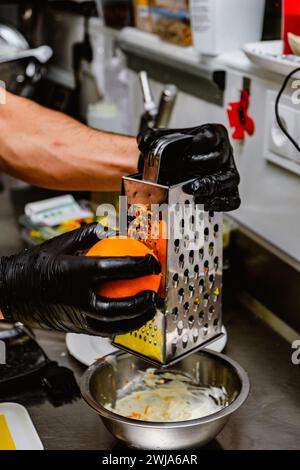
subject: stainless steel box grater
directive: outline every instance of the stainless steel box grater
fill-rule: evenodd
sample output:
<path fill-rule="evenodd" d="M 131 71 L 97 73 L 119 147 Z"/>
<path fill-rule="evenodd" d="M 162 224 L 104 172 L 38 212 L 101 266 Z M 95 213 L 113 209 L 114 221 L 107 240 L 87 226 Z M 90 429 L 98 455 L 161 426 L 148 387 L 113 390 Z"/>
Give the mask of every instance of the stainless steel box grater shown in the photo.
<path fill-rule="evenodd" d="M 144 358 L 155 365 L 166 366 L 178 361 L 182 358 L 218 339 L 221 335 L 222 319 L 222 254 L 223 240 L 222 227 L 223 217 L 221 213 L 209 213 L 195 206 L 193 197 L 183 192 L 184 183 L 169 186 L 146 180 L 144 178 L 158 180 L 160 160 L 164 150 L 160 149 L 159 153 L 150 155 L 143 176 L 139 175 L 123 178 L 123 185 L 128 207 L 137 206 L 145 207 L 149 212 L 143 211 L 145 226 L 149 220 L 149 214 L 153 214 L 153 205 L 164 205 L 159 212 L 160 218 L 164 221 L 163 230 L 167 232 L 169 237 L 165 242 L 148 237 L 144 242 L 157 254 L 164 266 L 165 278 L 160 291 L 161 303 L 153 320 L 137 331 L 114 337 L 114 345 Z M 164 247 L 166 256 L 162 257 L 161 248 Z M 151 221 L 157 224 L 157 218 L 153 217 Z M 143 226 L 141 217 L 138 225 Z M 158 227 L 162 227 L 160 219 Z M 174 209 L 167 213 L 170 208 Z"/>

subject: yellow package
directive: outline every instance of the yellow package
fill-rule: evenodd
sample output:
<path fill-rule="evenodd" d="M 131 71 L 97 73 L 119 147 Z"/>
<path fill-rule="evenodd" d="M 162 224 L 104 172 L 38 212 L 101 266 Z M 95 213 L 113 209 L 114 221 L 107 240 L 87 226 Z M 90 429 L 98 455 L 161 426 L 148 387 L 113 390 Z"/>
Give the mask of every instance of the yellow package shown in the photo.
<path fill-rule="evenodd" d="M 6 419 L 4 415 L 0 415 L 0 450 L 16 450 L 15 444 L 11 435 Z"/>
<path fill-rule="evenodd" d="M 183 46 L 192 46 L 192 34 L 190 16 L 189 0 L 151 0 L 151 14 L 153 26 L 153 31 L 165 40 Z"/>

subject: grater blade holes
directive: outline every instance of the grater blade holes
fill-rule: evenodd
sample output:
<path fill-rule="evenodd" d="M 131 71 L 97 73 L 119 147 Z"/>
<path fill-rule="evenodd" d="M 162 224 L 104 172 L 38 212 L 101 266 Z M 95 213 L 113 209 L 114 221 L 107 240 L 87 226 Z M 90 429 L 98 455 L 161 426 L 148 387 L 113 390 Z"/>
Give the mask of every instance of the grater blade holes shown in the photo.
<path fill-rule="evenodd" d="M 178 334 L 180 337 L 182 333 L 184 328 L 184 324 L 182 320 L 180 320 L 179 322 L 178 320 L 177 327 Z"/>
<path fill-rule="evenodd" d="M 214 306 L 211 306 L 209 309 L 208 317 L 210 321 L 211 321 L 215 313 L 215 309 Z"/>
<path fill-rule="evenodd" d="M 205 293 L 203 303 L 204 307 L 207 307 L 209 301 L 209 297 L 210 297 L 209 293 Z"/>
<path fill-rule="evenodd" d="M 217 302 L 220 295 L 220 291 L 219 288 L 215 288 L 213 292 L 213 302 L 215 303 Z"/>
<path fill-rule="evenodd" d="M 199 330 L 196 328 L 195 327 L 192 334 L 194 343 L 196 343 L 198 341 L 199 335 Z"/>
<path fill-rule="evenodd" d="M 176 308 L 173 308 L 172 312 L 172 316 L 174 321 L 177 322 L 178 318 L 178 307 L 174 307 Z"/>
<path fill-rule="evenodd" d="M 194 316 L 192 315 L 190 315 L 188 319 L 188 324 L 190 329 L 192 329 L 194 325 L 195 319 L 194 321 Z"/>
<path fill-rule="evenodd" d="M 197 312 L 200 304 L 200 298 L 196 298 L 195 300 L 194 298 L 194 311 Z"/>
<path fill-rule="evenodd" d="M 178 294 L 179 302 L 182 303 L 184 298 L 184 290 L 182 287 L 180 290 L 179 288 Z"/>
<path fill-rule="evenodd" d="M 215 331 L 217 331 L 219 327 L 219 320 L 220 319 L 216 318 L 213 323 L 213 328 L 214 326 Z"/>
<path fill-rule="evenodd" d="M 189 289 L 190 297 L 193 297 L 195 290 L 195 289 L 194 285 L 189 285 Z"/>
<path fill-rule="evenodd" d="M 191 205 L 191 201 L 190 200 L 186 200 L 184 204 L 184 209 L 185 213 L 189 214 Z"/>
<path fill-rule="evenodd" d="M 184 256 L 182 253 L 179 258 L 179 265 L 180 269 L 183 269 L 184 268 L 184 264 L 185 260 L 184 261 Z"/>
<path fill-rule="evenodd" d="M 212 273 L 209 277 L 209 288 L 211 289 L 213 287 L 215 280 L 215 278 L 213 274 Z"/>
<path fill-rule="evenodd" d="M 181 233 L 182 234 L 184 234 L 185 222 L 184 218 L 183 220 L 182 218 L 179 225 Z"/>
<path fill-rule="evenodd" d="M 190 307 L 189 302 L 186 302 L 183 307 L 184 309 L 184 315 L 186 316 L 188 312 Z"/>
<path fill-rule="evenodd" d="M 192 215 L 189 220 L 189 226 L 191 230 L 193 230 L 195 226 L 195 217 L 196 216 Z"/>
<path fill-rule="evenodd" d="M 184 349 L 187 347 L 188 343 L 188 336 L 186 335 L 185 334 L 182 338 L 182 345 Z"/>
<path fill-rule="evenodd" d="M 214 226 L 214 236 L 217 237 L 219 233 L 219 226 L 220 225 L 216 224 Z"/>
<path fill-rule="evenodd" d="M 205 313 L 204 311 L 200 311 L 198 317 L 198 321 L 199 325 L 202 325 L 204 322 L 205 317 Z"/>
<path fill-rule="evenodd" d="M 184 239 L 184 248 L 187 249 L 189 248 L 190 243 L 190 239 L 188 234 L 187 234 Z"/>
<path fill-rule="evenodd" d="M 179 213 L 181 210 L 181 205 L 178 201 L 175 205 L 175 209 L 176 213 Z"/>

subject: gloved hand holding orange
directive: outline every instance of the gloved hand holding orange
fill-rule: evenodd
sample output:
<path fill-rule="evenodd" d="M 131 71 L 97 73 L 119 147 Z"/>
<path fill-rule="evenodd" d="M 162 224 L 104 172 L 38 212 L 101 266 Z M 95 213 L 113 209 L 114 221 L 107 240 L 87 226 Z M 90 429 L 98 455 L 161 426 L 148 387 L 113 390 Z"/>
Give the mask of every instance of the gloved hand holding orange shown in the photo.
<path fill-rule="evenodd" d="M 151 274 L 139 278 L 105 281 L 100 284 L 97 294 L 100 296 L 108 298 L 125 298 L 134 296 L 144 291 L 149 291 L 158 292 L 161 281 L 162 274 Z M 143 243 L 131 238 L 118 236 L 113 238 L 107 238 L 98 242 L 88 252 L 86 256 L 95 257 L 103 257 L 107 258 L 112 257 L 141 257 L 141 259 L 148 255 L 157 258 L 152 250 Z"/>

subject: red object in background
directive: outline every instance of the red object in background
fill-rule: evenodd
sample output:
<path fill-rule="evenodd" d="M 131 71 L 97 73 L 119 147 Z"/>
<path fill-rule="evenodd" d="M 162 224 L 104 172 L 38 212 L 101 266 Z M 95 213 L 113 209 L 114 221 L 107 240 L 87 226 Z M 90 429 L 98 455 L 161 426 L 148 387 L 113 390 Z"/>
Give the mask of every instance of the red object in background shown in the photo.
<path fill-rule="evenodd" d="M 288 36 L 287 36 L 289 32 L 300 36 L 300 0 L 283 0 L 283 33 L 284 49 L 283 54 L 291 54 L 292 52 L 288 42 Z"/>
<path fill-rule="evenodd" d="M 250 102 L 250 94 L 248 89 L 243 89 L 241 92 L 241 96 L 240 101 L 228 103 L 230 107 L 227 111 L 230 127 L 236 128 L 235 129 L 231 137 L 235 140 L 244 140 L 246 134 L 253 135 L 255 131 L 255 124 L 253 119 L 249 116 L 248 111 L 249 106 Z"/>

